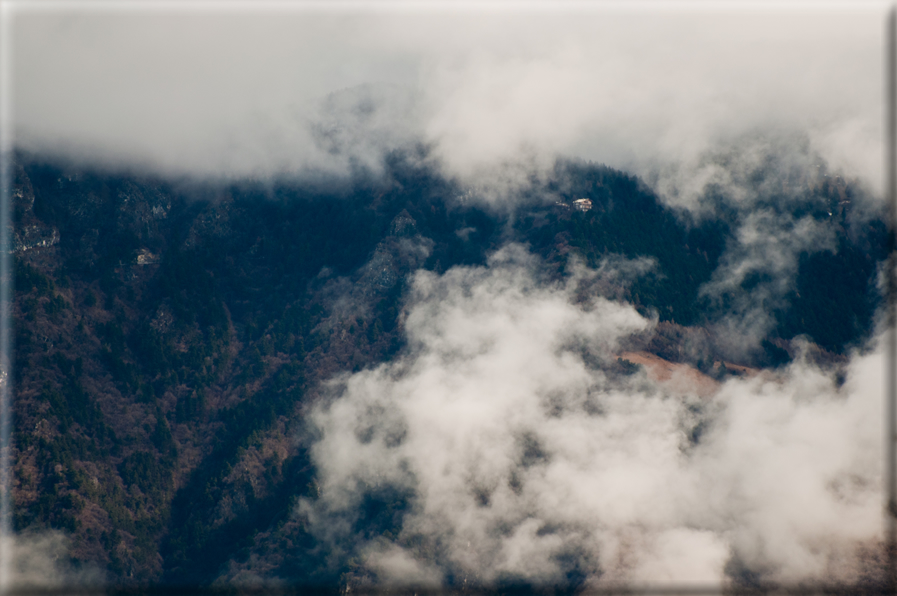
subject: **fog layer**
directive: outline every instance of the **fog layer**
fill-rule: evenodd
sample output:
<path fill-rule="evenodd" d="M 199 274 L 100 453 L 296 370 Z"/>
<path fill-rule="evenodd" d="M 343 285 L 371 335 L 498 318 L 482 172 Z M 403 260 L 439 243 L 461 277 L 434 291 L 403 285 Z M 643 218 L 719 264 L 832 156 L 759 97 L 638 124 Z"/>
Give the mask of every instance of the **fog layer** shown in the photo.
<path fill-rule="evenodd" d="M 806 136 L 812 148 L 840 172 L 859 177 L 872 188 L 881 188 L 884 4 L 668 7 L 657 5 L 458 5 L 424 3 L 404 5 L 338 5 L 334 9 L 302 4 L 260 9 L 104 10 L 68 9 L 46 10 L 17 4 L 11 25 L 12 105 L 16 146 L 84 162 L 194 176 L 233 177 L 322 172 L 346 174 L 361 166 L 376 169 L 385 152 L 418 144 L 430 147 L 430 158 L 448 174 L 471 183 L 514 184 L 526 172 L 549 166 L 558 154 L 588 159 L 644 175 L 660 175 L 657 184 L 672 203 L 690 205 L 713 173 L 706 159 L 747 132 L 788 129 Z"/>

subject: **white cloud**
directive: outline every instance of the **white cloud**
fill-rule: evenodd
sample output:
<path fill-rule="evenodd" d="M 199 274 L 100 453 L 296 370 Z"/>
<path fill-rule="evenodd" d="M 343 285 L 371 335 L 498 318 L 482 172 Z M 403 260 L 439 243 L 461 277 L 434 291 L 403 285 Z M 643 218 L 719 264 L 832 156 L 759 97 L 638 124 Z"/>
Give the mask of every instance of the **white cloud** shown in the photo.
<path fill-rule="evenodd" d="M 406 323 L 410 351 L 395 361 L 333 381 L 331 398 L 313 412 L 312 420 L 321 434 L 312 451 L 319 471 L 320 499 L 301 503 L 299 510 L 319 534 L 346 546 L 358 539 L 351 529 L 365 493 L 393 485 L 413 495 L 396 538 L 357 545 L 378 580 L 388 584 L 398 570 L 433 581 L 446 572 L 459 581 L 491 583 L 508 577 L 542 582 L 565 581 L 568 573 L 580 572 L 591 585 L 680 582 L 719 585 L 740 568 L 772 581 L 849 581 L 881 571 L 863 557 L 863 547 L 874 553 L 881 538 L 880 454 L 883 363 L 880 351 L 853 358 L 843 387 L 837 387 L 832 375 L 800 360 L 778 375 L 729 380 L 709 401 L 687 393 L 669 393 L 642 374 L 620 378 L 593 363 L 611 361 L 618 340 L 651 326 L 629 306 L 597 298 L 584 305 L 575 302 L 577 277 L 562 285 L 539 281 L 537 261 L 514 246 L 496 255 L 487 268 L 454 268 L 441 277 L 420 271 L 415 277 Z M 699 424 L 704 429 L 696 445 L 688 438 Z"/>
<path fill-rule="evenodd" d="M 3 591 L 54 589 L 81 586 L 93 587 L 100 586 L 104 580 L 102 571 L 91 565 L 75 566 L 69 557 L 69 540 L 62 532 L 54 530 L 39 531 L 0 536 L 0 553 L 3 553 L 4 577 L 0 578 L 0 587 Z"/>
<path fill-rule="evenodd" d="M 583 4 L 488 7 L 422 4 L 334 10 L 299 6 L 254 11 L 158 11 L 15 10 L 12 47 L 16 141 L 25 147 L 125 165 L 147 166 L 172 173 L 237 176 L 318 170 L 345 172 L 350 155 L 365 163 L 376 163 L 384 150 L 419 140 L 430 145 L 445 172 L 471 182 L 517 181 L 521 170 L 550 165 L 558 153 L 590 159 L 645 175 L 661 170 L 683 172 L 678 199 L 690 202 L 702 158 L 748 131 L 787 129 L 799 130 L 832 166 L 879 189 L 881 181 L 883 22 L 887 4 L 695 7 Z M 313 133 L 334 120 L 353 129 L 337 135 L 340 152 Z M 364 116 L 355 110 L 360 101 L 371 109 Z"/>
<path fill-rule="evenodd" d="M 710 281 L 702 285 L 699 294 L 713 298 L 722 316 L 713 323 L 718 346 L 734 358 L 744 358 L 759 349 L 760 343 L 777 326 L 776 313 L 788 307 L 786 297 L 796 284 L 800 254 L 825 250 L 836 251 L 837 242 L 833 226 L 808 216 L 797 219 L 788 214 L 776 213 L 767 208 L 756 207 L 743 213 Z"/>

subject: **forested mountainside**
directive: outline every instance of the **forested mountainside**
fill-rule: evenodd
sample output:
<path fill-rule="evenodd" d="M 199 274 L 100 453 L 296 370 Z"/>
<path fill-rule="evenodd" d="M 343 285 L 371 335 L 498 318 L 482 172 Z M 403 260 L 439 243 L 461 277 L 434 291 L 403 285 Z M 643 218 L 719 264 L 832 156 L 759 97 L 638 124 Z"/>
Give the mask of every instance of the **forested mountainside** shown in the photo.
<path fill-rule="evenodd" d="M 298 497 L 316 498 L 316 471 L 309 456 L 303 418 L 323 382 L 344 371 L 357 371 L 391 359 L 406 349 L 403 316 L 409 275 L 421 268 L 440 274 L 460 265 L 484 265 L 491 254 L 509 243 L 520 243 L 536 256 L 545 279 L 561 279 L 577 258 L 592 269 L 621 258 L 648 264 L 627 283 L 602 278 L 589 290 L 634 305 L 642 314 L 659 319 L 656 330 L 633 347 L 721 378 L 738 372 L 735 365 L 776 368 L 798 355 L 796 336 L 811 340 L 810 352 L 822 365 L 835 367 L 870 337 L 881 297 L 875 284 L 886 249 L 886 227 L 880 218 L 854 214 L 856 187 L 834 176 L 795 182 L 798 198 L 768 195 L 764 206 L 828 231 L 835 240 L 801 252 L 796 274 L 783 298 L 767 305 L 774 323 L 753 348 L 736 355 L 711 332 L 739 300 L 736 289 L 712 295 L 704 290 L 724 265 L 744 216 L 720 204 L 713 216 L 695 217 L 669 209 L 639 179 L 600 165 L 559 161 L 552 176 L 517 191 L 514 206 L 496 210 L 477 200 L 476 188 L 463 188 L 399 153 L 388 159 L 385 174 L 332 185 L 284 180 L 219 184 L 165 180 L 73 169 L 19 154 L 13 189 L 15 228 L 14 524 L 18 533 L 57 528 L 69 537 L 75 563 L 100 568 L 109 582 L 203 585 L 217 581 L 272 577 L 300 584 L 340 588 L 357 571 L 350 547 L 338 553 L 323 547 L 293 509 Z M 360 536 L 390 535 L 401 522 L 406 495 L 387 490 L 370 492 L 353 530 Z M 761 271 L 738 281 L 744 291 L 772 281 Z M 615 373 L 630 374 L 638 368 L 621 358 Z M 572 202 L 585 197 L 592 203 L 585 211 Z"/>

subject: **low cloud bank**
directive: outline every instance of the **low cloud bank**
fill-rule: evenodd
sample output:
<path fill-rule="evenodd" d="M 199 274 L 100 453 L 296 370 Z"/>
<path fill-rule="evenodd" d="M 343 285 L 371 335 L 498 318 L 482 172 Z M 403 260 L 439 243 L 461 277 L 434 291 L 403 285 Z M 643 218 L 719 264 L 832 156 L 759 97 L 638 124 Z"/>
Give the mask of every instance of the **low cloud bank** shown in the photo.
<path fill-rule="evenodd" d="M 61 588 L 82 586 L 91 587 L 101 586 L 104 579 L 102 572 L 94 566 L 76 564 L 70 557 L 70 542 L 63 532 L 53 530 L 0 536 L 0 552 L 4 574 L 0 581 L 0 592 L 22 590 L 57 590 Z"/>
<path fill-rule="evenodd" d="M 886 4 L 821 7 L 807 5 L 686 7 L 574 5 L 485 6 L 422 3 L 418 5 L 327 8 L 310 6 L 252 11 L 46 11 L 17 7 L 11 22 L 12 121 L 18 146 L 83 162 L 153 170 L 177 175 L 221 177 L 346 174 L 361 166 L 376 170 L 387 152 L 423 144 L 441 171 L 472 186 L 488 183 L 504 201 L 535 172 L 546 173 L 559 155 L 591 160 L 647 177 L 661 172 L 660 194 L 689 207 L 714 172 L 706 156 L 754 131 L 796 130 L 805 136 L 810 148 L 844 175 L 857 176 L 875 190 L 882 184 L 883 47 Z"/>
<path fill-rule="evenodd" d="M 543 279 L 538 261 L 517 245 L 496 252 L 486 267 L 456 267 L 441 276 L 421 271 L 414 275 L 405 323 L 408 351 L 390 363 L 332 380 L 310 418 L 316 438 L 312 452 L 318 471 L 318 498 L 301 501 L 296 512 L 337 552 L 361 562 L 354 580 L 360 584 L 489 585 L 506 582 L 600 586 L 652 583 L 722 586 L 735 582 L 875 582 L 881 574 L 881 423 L 883 366 L 881 349 L 853 356 L 841 385 L 831 373 L 799 359 L 784 370 L 726 381 L 711 399 L 667 389 L 640 371 L 633 374 L 615 360 L 624 338 L 653 326 L 628 305 L 580 291 L 598 274 L 578 266 L 561 282 Z"/>

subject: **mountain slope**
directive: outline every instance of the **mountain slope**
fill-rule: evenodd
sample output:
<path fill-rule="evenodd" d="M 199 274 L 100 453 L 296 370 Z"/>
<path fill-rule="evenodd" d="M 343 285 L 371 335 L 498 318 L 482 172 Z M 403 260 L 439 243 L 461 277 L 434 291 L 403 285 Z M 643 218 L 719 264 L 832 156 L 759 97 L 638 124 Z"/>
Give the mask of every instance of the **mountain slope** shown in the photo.
<path fill-rule="evenodd" d="M 599 272 L 586 292 L 628 302 L 662 324 L 631 347 L 717 375 L 734 374 L 719 363 L 733 356 L 714 329 L 752 289 L 772 282 L 760 273 L 717 296 L 705 292 L 733 253 L 742 215 L 728 213 L 697 221 L 667 208 L 638 179 L 602 166 L 562 161 L 551 179 L 523 190 L 514 208 L 496 213 L 475 200 L 475 194 L 396 154 L 385 176 L 329 186 L 288 181 L 221 185 L 178 182 L 70 170 L 20 155 L 15 182 L 15 524 L 18 531 L 58 528 L 72 536 L 72 558 L 102 568 L 110 581 L 208 584 L 219 578 L 275 577 L 332 586 L 352 575 L 351 553 L 326 553 L 305 525 L 291 514 L 296 498 L 316 496 L 315 472 L 301 422 L 327 379 L 389 360 L 405 349 L 403 327 L 407 276 L 420 268 L 440 274 L 458 265 L 485 265 L 489 255 L 510 242 L 524 243 L 537 258 L 546 283 L 564 278 L 576 258 Z M 790 360 L 798 349 L 792 337 L 811 337 L 818 362 L 835 365 L 870 336 L 878 300 L 874 283 L 885 249 L 885 226 L 874 218 L 859 225 L 844 196 L 844 184 L 807 188 L 791 214 L 831 234 L 837 243 L 803 251 L 783 299 L 769 304 L 776 324 L 735 364 L 770 367 Z M 403 494 L 372 495 L 355 530 L 366 537 L 392 531 L 402 520 Z M 580 197 L 592 200 L 585 213 L 571 206 Z M 636 269 L 615 278 L 625 263 Z"/>

